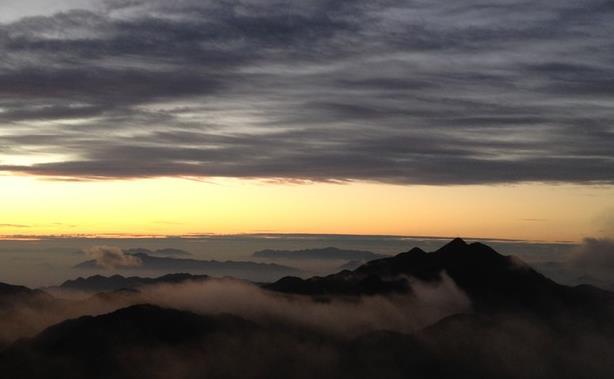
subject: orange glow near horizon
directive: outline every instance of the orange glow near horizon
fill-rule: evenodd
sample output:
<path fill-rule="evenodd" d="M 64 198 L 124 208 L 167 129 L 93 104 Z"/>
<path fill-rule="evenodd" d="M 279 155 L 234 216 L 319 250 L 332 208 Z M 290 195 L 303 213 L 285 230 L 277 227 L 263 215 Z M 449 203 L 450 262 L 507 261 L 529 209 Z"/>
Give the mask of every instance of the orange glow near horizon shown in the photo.
<path fill-rule="evenodd" d="M 523 239 L 545 241 L 577 241 L 585 237 L 598 235 L 603 232 L 597 220 L 606 210 L 614 208 L 614 186 L 601 186 L 527 184 L 488 186 L 408 186 L 356 182 L 343 184 L 317 183 L 304 184 L 274 183 L 260 180 L 214 179 L 203 181 L 169 178 L 73 182 L 48 180 L 24 176 L 1 176 L 2 197 L 0 204 L 0 236 L 73 235 L 178 235 L 200 234 L 287 233 L 450 236 Z"/>

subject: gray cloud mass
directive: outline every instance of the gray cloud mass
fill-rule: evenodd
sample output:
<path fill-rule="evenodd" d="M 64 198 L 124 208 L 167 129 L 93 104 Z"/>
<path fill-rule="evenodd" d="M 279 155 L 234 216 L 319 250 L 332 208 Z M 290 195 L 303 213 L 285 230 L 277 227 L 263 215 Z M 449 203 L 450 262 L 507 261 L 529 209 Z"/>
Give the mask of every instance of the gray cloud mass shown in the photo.
<path fill-rule="evenodd" d="M 403 184 L 484 184 L 534 181 L 600 184 L 614 184 L 614 31 L 612 2 L 599 0 L 522 2 L 518 0 L 407 1 L 253 0 L 204 1 L 112 0 L 93 7 L 12 19 L 0 25 L 0 171 L 75 179 L 101 179 L 167 176 L 260 178 L 325 181 L 362 180 Z"/>
<path fill-rule="evenodd" d="M 128 254 L 118 247 L 108 246 L 94 246 L 84 250 L 85 254 L 94 259 L 97 266 L 107 269 L 113 269 L 137 267 L 141 265 L 142 263 L 141 259 L 136 256 Z"/>

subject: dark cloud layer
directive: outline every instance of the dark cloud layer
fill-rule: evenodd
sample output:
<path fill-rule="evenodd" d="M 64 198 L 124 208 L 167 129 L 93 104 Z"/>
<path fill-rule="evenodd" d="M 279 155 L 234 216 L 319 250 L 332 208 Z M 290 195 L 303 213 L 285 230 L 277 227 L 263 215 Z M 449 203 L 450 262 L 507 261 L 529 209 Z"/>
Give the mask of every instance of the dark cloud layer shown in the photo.
<path fill-rule="evenodd" d="M 250 177 L 317 180 L 366 180 L 395 183 L 442 184 L 510 183 L 528 181 L 614 183 L 614 45 L 612 41 L 614 8 L 608 0 L 523 2 L 516 0 L 480 1 L 326 1 L 243 0 L 221 1 L 113 1 L 97 7 L 15 20 L 0 25 L 0 171 L 57 177 L 98 179 L 167 176 Z"/>

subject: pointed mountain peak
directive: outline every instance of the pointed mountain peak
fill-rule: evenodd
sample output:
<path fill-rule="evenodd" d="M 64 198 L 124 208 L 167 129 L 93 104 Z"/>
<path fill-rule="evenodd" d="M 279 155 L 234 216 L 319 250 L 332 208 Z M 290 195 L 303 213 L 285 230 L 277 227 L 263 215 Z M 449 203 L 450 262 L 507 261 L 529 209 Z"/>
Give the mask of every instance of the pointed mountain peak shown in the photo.
<path fill-rule="evenodd" d="M 468 250 L 470 246 L 470 245 L 466 243 L 463 239 L 459 238 L 454 238 L 454 239 L 443 246 L 437 250 L 437 252 L 444 253 L 453 253 L 464 252 Z"/>
<path fill-rule="evenodd" d="M 457 248 L 463 248 L 469 245 L 461 238 L 457 237 L 458 238 L 455 238 L 451 241 L 442 247 L 442 249 L 444 248 L 448 249 Z"/>
<path fill-rule="evenodd" d="M 414 247 L 406 253 L 411 254 L 417 254 L 421 255 L 422 254 L 426 254 L 426 252 L 420 248 L 418 247 Z"/>

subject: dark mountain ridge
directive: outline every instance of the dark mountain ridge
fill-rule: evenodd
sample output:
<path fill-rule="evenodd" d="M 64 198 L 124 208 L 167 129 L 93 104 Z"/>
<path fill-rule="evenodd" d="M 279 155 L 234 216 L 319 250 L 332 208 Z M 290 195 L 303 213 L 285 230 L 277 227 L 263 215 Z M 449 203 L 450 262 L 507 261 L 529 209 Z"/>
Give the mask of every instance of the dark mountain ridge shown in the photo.
<path fill-rule="evenodd" d="M 434 252 L 428 253 L 418 248 L 387 258 L 371 261 L 352 271 L 347 270 L 327 276 L 302 279 L 294 277 L 287 277 L 264 287 L 274 291 L 315 296 L 332 295 L 365 295 L 411 291 L 409 277 L 429 282 L 439 281 L 443 273 L 449 276 L 470 298 L 477 312 L 494 312 L 507 311 L 526 312 L 551 317 L 570 312 L 579 313 L 592 319 L 598 319 L 602 324 L 607 321 L 604 310 L 614 305 L 614 293 L 587 286 L 570 287 L 558 284 L 534 270 L 530 266 L 513 256 L 504 256 L 482 243 L 467 243 L 458 237 Z"/>
<path fill-rule="evenodd" d="M 41 290 L 31 289 L 24 286 L 20 286 L 12 285 L 0 282 L 0 312 L 17 305 L 24 305 L 43 302 L 47 302 L 53 299 L 49 294 Z"/>
<path fill-rule="evenodd" d="M 189 312 L 162 308 L 150 305 L 135 305 L 105 315 L 97 316 L 85 316 L 63 322 L 48 328 L 32 339 L 19 341 L 0 356 L 0 367 L 3 372 L 27 378 L 81 378 L 138 377 L 139 373 L 132 374 L 130 366 L 139 366 L 139 372 L 143 369 L 144 360 L 155 359 L 155 355 L 147 355 L 159 349 L 176 349 L 187 351 L 196 348 L 208 334 L 226 332 L 241 333 L 251 323 L 237 317 L 229 315 L 215 316 L 203 316 Z M 134 356 L 124 355 L 125 360 L 130 358 L 132 362 L 123 361 L 122 356 L 126 350 L 134 351 Z M 155 367 L 155 360 L 148 363 Z"/>
<path fill-rule="evenodd" d="M 271 263 L 260 263 L 245 261 L 228 261 L 206 260 L 152 256 L 146 253 L 137 252 L 128 254 L 139 259 L 139 264 L 133 267 L 123 267 L 122 270 L 137 271 L 178 272 L 203 273 L 212 276 L 231 276 L 242 279 L 257 281 L 270 281 L 288 275 L 299 275 L 303 272 L 292 267 Z M 78 264 L 74 267 L 78 269 L 94 271 L 102 270 L 105 268 L 99 266 L 96 260 L 89 260 Z"/>
<path fill-rule="evenodd" d="M 167 257 L 189 257 L 193 255 L 191 253 L 184 250 L 172 248 L 166 248 L 154 250 L 143 248 L 131 248 L 124 251 L 129 254 L 146 254 L 150 256 Z"/>
<path fill-rule="evenodd" d="M 87 316 L 62 322 L 47 329 L 32 339 L 22 340 L 0 354 L 0 372 L 16 378 L 51 378 L 55 379 L 110 378 L 256 378 L 267 377 L 272 378 L 325 376 L 332 367 L 326 367 L 326 361 L 316 356 L 296 354 L 301 351 L 314 352 L 321 348 L 333 350 L 337 340 L 287 325 L 258 324 L 230 314 L 205 315 L 144 304 L 132 306 L 99 316 Z"/>
<path fill-rule="evenodd" d="M 194 275 L 186 273 L 179 273 L 175 274 L 169 274 L 154 278 L 140 277 L 136 276 L 126 277 L 119 275 L 106 276 L 96 275 L 85 278 L 81 277 L 73 280 L 68 280 L 61 284 L 58 288 L 92 292 L 117 291 L 115 290 L 134 288 L 147 285 L 166 284 L 175 284 L 188 281 L 203 281 L 210 278 L 206 275 Z"/>
<path fill-rule="evenodd" d="M 341 249 L 334 247 L 326 247 L 324 248 L 297 250 L 277 250 L 267 249 L 254 252 L 252 256 L 257 258 L 280 259 L 302 259 L 306 260 L 310 259 L 317 260 L 372 260 L 387 257 L 386 255 L 374 253 L 369 251 Z"/>
<path fill-rule="evenodd" d="M 339 338 L 288 324 L 255 323 L 232 315 L 202 315 L 144 304 L 129 307 L 101 316 L 87 316 L 63 322 L 47 329 L 32 339 L 22 340 L 0 354 L 0 370 L 10 377 L 29 378 L 164 378 L 306 378 L 407 378 L 430 379 L 453 378 L 576 378 L 609 379 L 614 366 L 606 354 L 595 355 L 592 349 L 577 349 L 573 344 L 574 339 L 564 334 L 551 334 L 551 329 L 535 320 L 514 319 L 510 320 L 471 314 L 459 314 L 448 317 L 413 335 L 381 330 L 350 339 Z"/>

